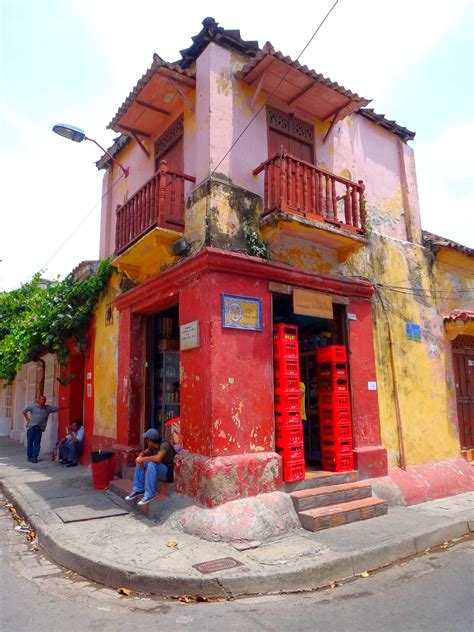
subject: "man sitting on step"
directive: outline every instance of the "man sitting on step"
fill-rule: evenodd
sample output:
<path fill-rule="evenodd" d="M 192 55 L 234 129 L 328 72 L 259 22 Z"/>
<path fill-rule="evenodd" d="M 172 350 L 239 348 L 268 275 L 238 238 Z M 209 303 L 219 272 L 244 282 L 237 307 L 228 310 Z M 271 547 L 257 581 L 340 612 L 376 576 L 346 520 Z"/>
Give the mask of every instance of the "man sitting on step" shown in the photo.
<path fill-rule="evenodd" d="M 136 459 L 136 464 L 132 491 L 126 498 L 127 502 L 139 496 L 144 496 L 137 504 L 141 506 L 146 505 L 152 501 L 156 494 L 156 481 L 173 482 L 173 464 L 175 453 L 173 446 L 168 441 L 162 441 L 159 433 L 157 429 L 151 428 L 145 432 L 143 436 L 147 445 L 146 449 L 142 451 Z"/>

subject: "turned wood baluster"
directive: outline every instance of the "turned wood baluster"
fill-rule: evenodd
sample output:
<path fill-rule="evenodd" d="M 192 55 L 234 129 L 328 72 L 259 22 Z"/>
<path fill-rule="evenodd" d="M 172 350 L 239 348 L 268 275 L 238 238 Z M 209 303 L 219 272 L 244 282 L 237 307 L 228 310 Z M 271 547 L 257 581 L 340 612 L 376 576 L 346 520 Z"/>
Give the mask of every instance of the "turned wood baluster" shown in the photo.
<path fill-rule="evenodd" d="M 325 215 L 324 215 L 326 219 L 331 219 L 330 213 L 331 201 L 330 179 L 329 175 L 324 174 L 325 180 L 325 192 L 326 210 Z"/>
<path fill-rule="evenodd" d="M 150 197 L 152 182 L 149 182 L 146 188 L 145 195 L 145 203 L 143 216 L 143 220 L 144 228 L 147 228 L 149 224 L 149 213 Z"/>
<path fill-rule="evenodd" d="M 269 191 L 269 185 L 268 180 L 270 176 L 270 171 L 269 167 L 271 168 L 271 164 L 270 166 L 267 165 L 265 168 L 264 175 L 264 197 L 263 214 L 267 213 L 269 209 L 269 201 L 268 197 Z"/>
<path fill-rule="evenodd" d="M 360 222 L 360 226 L 365 232 L 366 226 L 366 219 L 367 221 L 366 212 L 366 208 L 364 192 L 365 192 L 365 186 L 363 180 L 358 180 L 359 188 L 359 204 Z"/>
<path fill-rule="evenodd" d="M 352 218 L 351 202 L 352 200 L 350 191 L 350 187 L 347 183 L 346 186 L 346 191 L 344 199 L 344 207 L 345 223 L 349 225 L 351 224 Z"/>
<path fill-rule="evenodd" d="M 308 210 L 309 205 L 308 184 L 308 174 L 307 167 L 303 165 L 303 207 L 305 212 L 309 211 Z"/>
<path fill-rule="evenodd" d="M 121 222 L 120 207 L 118 207 L 116 211 L 116 216 L 115 237 L 115 249 L 118 250 L 121 248 L 121 234 L 120 236 L 121 228 Z"/>
<path fill-rule="evenodd" d="M 141 234 L 143 230 L 143 218 L 145 202 L 145 197 L 146 187 L 140 191 L 138 202 L 137 224 L 138 222 L 137 234 Z"/>
<path fill-rule="evenodd" d="M 359 227 L 359 223 L 358 200 L 358 196 L 357 187 L 353 185 L 352 190 L 352 224 L 354 228 L 358 228 Z"/>
<path fill-rule="evenodd" d="M 301 202 L 301 172 L 300 163 L 296 160 L 295 179 L 295 199 L 294 208 L 300 210 L 302 205 Z"/>
<path fill-rule="evenodd" d="M 336 186 L 336 182 L 334 178 L 331 179 L 332 189 L 332 207 L 333 221 L 337 222 L 338 220 L 338 208 L 337 203 Z"/>
<path fill-rule="evenodd" d="M 166 160 L 162 160 L 160 164 L 159 173 L 159 192 L 158 213 L 157 222 L 160 227 L 164 226 L 164 216 L 166 197 L 166 188 L 167 176 L 169 169 Z"/>
<path fill-rule="evenodd" d="M 171 182 L 169 184 L 170 193 L 169 198 L 169 212 L 167 218 L 167 220 L 174 218 L 176 218 L 175 214 L 176 208 L 176 188 L 178 181 L 176 175 L 172 174 L 171 178 Z"/>
<path fill-rule="evenodd" d="M 310 191 L 311 195 L 310 199 L 311 203 L 311 209 L 310 209 L 313 213 L 318 211 L 317 210 L 316 206 L 317 202 L 317 196 L 316 187 L 317 177 L 313 168 L 310 171 Z"/>
<path fill-rule="evenodd" d="M 295 194 L 293 178 L 292 173 L 293 167 L 293 163 L 290 157 L 285 158 L 286 167 L 287 185 L 287 196 L 286 194 L 287 202 L 287 206 L 286 211 L 294 205 L 294 198 Z"/>
<path fill-rule="evenodd" d="M 279 210 L 286 210 L 288 193 L 287 186 L 287 167 L 286 158 L 279 159 L 280 171 L 280 180 L 279 203 Z"/>

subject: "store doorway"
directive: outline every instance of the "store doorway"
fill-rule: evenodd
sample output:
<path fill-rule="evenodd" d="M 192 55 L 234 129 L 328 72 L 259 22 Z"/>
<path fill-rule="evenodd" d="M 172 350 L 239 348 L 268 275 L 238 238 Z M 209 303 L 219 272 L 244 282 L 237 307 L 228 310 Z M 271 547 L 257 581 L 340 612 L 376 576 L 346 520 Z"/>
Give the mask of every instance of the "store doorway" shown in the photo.
<path fill-rule="evenodd" d="M 164 311 L 148 316 L 146 320 L 146 363 L 145 392 L 145 429 L 152 428 L 158 429 L 163 437 L 165 423 L 171 419 L 180 416 L 180 373 L 179 350 L 179 316 L 178 305 Z"/>
<path fill-rule="evenodd" d="M 329 319 L 298 315 L 294 313 L 292 295 L 275 294 L 273 296 L 273 324 L 283 323 L 298 326 L 300 381 L 302 403 L 301 411 L 304 435 L 305 460 L 307 469 L 321 469 L 321 450 L 320 423 L 318 405 L 318 397 L 316 367 L 316 348 L 331 345 L 347 345 L 348 338 L 347 331 L 346 308 L 341 304 L 333 304 L 333 318 Z"/>

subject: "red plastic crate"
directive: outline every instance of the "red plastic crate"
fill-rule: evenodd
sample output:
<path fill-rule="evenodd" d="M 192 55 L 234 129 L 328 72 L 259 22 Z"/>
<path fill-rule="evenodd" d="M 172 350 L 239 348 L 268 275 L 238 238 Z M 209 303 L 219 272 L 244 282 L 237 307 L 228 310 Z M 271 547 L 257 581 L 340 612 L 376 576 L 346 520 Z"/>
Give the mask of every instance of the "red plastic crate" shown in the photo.
<path fill-rule="evenodd" d="M 322 453 L 322 469 L 328 471 L 350 471 L 354 469 L 353 455 L 348 453 L 340 454 L 335 454 L 331 451 L 327 452 L 323 450 Z"/>
<path fill-rule="evenodd" d="M 274 388 L 276 394 L 280 392 L 285 393 L 295 392 L 300 393 L 300 381 L 298 377 L 285 375 L 277 376 L 275 374 L 274 381 Z"/>
<path fill-rule="evenodd" d="M 320 393 L 329 392 L 336 393 L 349 391 L 349 383 L 347 379 L 343 378 L 336 378 L 334 379 L 326 379 L 318 380 L 318 389 Z"/>
<path fill-rule="evenodd" d="M 301 427 L 302 425 L 301 413 L 298 409 L 298 411 L 275 411 L 275 427 L 278 429 L 293 427 Z"/>
<path fill-rule="evenodd" d="M 279 412 L 296 410 L 301 410 L 301 397 L 300 393 L 294 392 L 287 393 L 281 392 L 282 393 L 275 392 L 274 397 L 275 410 Z"/>
<path fill-rule="evenodd" d="M 316 349 L 316 359 L 318 363 L 335 362 L 347 362 L 347 354 L 345 346 L 331 345 L 330 346 L 322 347 Z"/>
<path fill-rule="evenodd" d="M 289 358 L 287 359 L 295 358 L 299 361 L 299 349 L 298 342 L 277 341 L 274 345 L 274 358 L 278 359 L 283 358 Z"/>
<path fill-rule="evenodd" d="M 320 408 L 328 406 L 329 407 L 337 408 L 338 407 L 350 407 L 350 396 L 349 392 L 330 392 L 326 393 L 319 393 L 319 404 Z"/>
<path fill-rule="evenodd" d="M 278 448 L 284 448 L 289 446 L 302 444 L 304 441 L 304 434 L 302 425 L 298 426 L 282 427 L 277 427 L 275 430 L 275 446 Z"/>
<path fill-rule="evenodd" d="M 298 338 L 298 330 L 297 326 L 280 323 L 273 326 L 274 340 L 279 340 L 297 342 Z"/>
<path fill-rule="evenodd" d="M 320 435 L 322 441 L 331 441 L 348 440 L 352 441 L 352 424 L 342 424 L 336 425 L 329 423 L 321 423 L 320 428 Z"/>
<path fill-rule="evenodd" d="M 331 451 L 336 454 L 352 453 L 353 449 L 352 438 L 345 438 L 347 439 L 333 440 L 322 440 L 321 443 L 322 451 Z"/>
<path fill-rule="evenodd" d="M 281 456 L 284 462 L 300 462 L 305 460 L 304 446 L 302 442 L 301 444 L 297 445 L 293 445 L 286 447 L 280 448 L 276 447 L 276 452 Z"/>
<path fill-rule="evenodd" d="M 288 461 L 283 461 L 283 480 L 286 482 L 295 482 L 300 480 L 304 480 L 305 476 L 305 461 L 298 462 Z"/>
<path fill-rule="evenodd" d="M 331 425 L 350 424 L 351 422 L 351 412 L 349 407 L 341 407 L 319 406 L 319 416 L 320 424 L 333 424 Z"/>
<path fill-rule="evenodd" d="M 317 373 L 318 379 L 330 379 L 341 378 L 348 379 L 348 374 L 347 363 L 343 362 L 338 362 L 336 363 L 322 363 L 317 365 Z"/>
<path fill-rule="evenodd" d="M 284 359 L 282 358 L 274 361 L 274 374 L 278 377 L 284 375 L 294 376 L 299 378 L 299 359 Z"/>

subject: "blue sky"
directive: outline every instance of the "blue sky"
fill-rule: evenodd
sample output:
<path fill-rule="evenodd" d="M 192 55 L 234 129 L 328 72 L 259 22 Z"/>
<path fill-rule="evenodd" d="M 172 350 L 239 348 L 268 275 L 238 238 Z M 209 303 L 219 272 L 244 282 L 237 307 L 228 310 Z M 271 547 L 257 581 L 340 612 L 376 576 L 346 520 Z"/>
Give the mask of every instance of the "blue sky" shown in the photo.
<path fill-rule="evenodd" d="M 130 91 L 151 63 L 154 51 L 172 62 L 179 58 L 179 50 L 190 46 L 192 36 L 200 31 L 202 19 L 211 14 L 224 28 L 240 28 L 243 38 L 258 40 L 261 46 L 268 40 L 277 48 L 295 59 L 332 3 L 327 0 L 301 1 L 298 11 L 289 9 L 288 2 L 274 1 L 270 12 L 267 3 L 223 1 L 167 3 L 151 0 L 0 0 L 0 165 L 2 176 L 2 229 L 0 239 L 0 289 L 10 289 L 44 267 L 47 278 L 67 274 L 80 260 L 97 258 L 102 174 L 93 166 L 101 152 L 91 143 L 73 144 L 51 133 L 52 124 L 63 121 L 77 125 L 106 147 L 116 135 L 105 127 Z M 474 141 L 473 53 L 474 7 L 472 0 L 431 1 L 417 0 L 341 0 L 300 61 L 373 101 L 370 107 L 418 133 L 411 145 L 415 148 L 423 228 L 474 247 L 472 148 Z"/>

